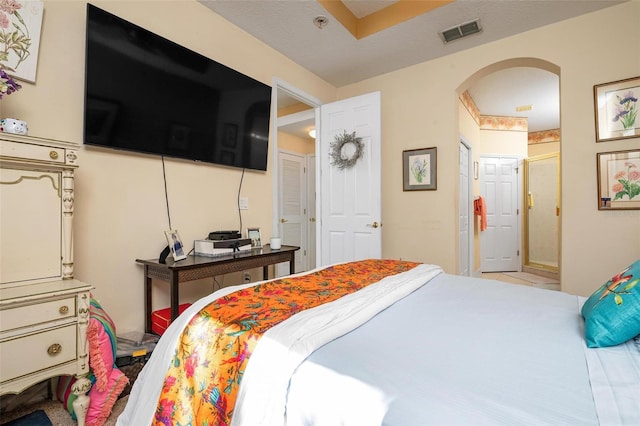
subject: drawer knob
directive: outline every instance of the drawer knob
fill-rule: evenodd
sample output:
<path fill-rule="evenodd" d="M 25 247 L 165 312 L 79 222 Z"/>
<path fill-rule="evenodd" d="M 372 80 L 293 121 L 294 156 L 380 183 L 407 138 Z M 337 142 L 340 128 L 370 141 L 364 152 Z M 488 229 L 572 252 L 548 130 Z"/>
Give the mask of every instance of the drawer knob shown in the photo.
<path fill-rule="evenodd" d="M 50 151 L 49 155 L 51 159 L 55 159 L 54 160 L 58 158 L 58 152 L 54 151 Z"/>
<path fill-rule="evenodd" d="M 67 314 L 69 311 L 69 307 L 65 305 L 59 308 L 59 313 L 63 315 Z"/>
<path fill-rule="evenodd" d="M 63 347 L 59 344 L 55 343 L 56 344 L 52 344 L 47 350 L 47 352 L 50 356 L 54 356 L 61 352 L 62 348 Z"/>

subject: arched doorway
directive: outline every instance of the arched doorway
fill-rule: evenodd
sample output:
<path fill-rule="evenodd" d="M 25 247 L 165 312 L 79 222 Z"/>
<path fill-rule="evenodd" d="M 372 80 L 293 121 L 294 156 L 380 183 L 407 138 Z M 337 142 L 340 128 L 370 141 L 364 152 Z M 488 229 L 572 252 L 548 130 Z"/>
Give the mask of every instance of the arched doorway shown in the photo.
<path fill-rule="evenodd" d="M 506 152 L 500 152 L 500 145 L 485 141 L 489 132 L 484 132 L 489 121 L 486 116 L 491 115 L 476 106 L 470 93 L 474 92 L 473 88 L 482 85 L 483 79 L 508 85 L 511 80 L 496 80 L 496 76 L 509 75 L 521 75 L 525 82 L 528 74 L 546 74 L 552 76 L 556 83 L 556 93 L 557 120 L 559 124 L 559 84 L 560 68 L 554 64 L 538 58 L 514 58 L 492 64 L 477 71 L 463 82 L 457 89 L 457 94 L 463 105 L 460 109 L 459 124 L 460 139 L 464 139 L 469 145 L 471 149 L 472 176 L 468 182 L 473 197 L 477 198 L 481 191 L 478 173 L 480 158 L 484 154 L 504 155 Z M 482 257 L 480 242 L 483 236 L 478 229 L 480 221 L 472 216 L 468 225 L 473 233 L 473 238 L 467 239 L 469 247 L 464 247 L 465 241 L 461 238 L 458 242 L 459 253 L 468 253 L 473 272 L 481 272 L 480 264 Z M 521 260 L 519 264 L 528 267 L 523 261 L 528 250 L 528 230 L 524 227 L 529 225 L 524 219 L 529 207 L 525 202 L 529 191 L 525 187 L 518 196 L 516 209 L 518 213 L 518 240 L 517 255 Z M 519 135 L 519 141 L 525 140 L 524 151 L 521 147 L 516 156 L 520 158 L 517 169 L 519 184 L 524 185 L 524 159 L 542 153 L 539 146 L 530 153 L 530 141 L 533 134 L 528 128 L 525 120 L 524 133 Z M 553 129 L 535 129 L 536 132 L 542 130 L 558 139 L 554 145 L 550 144 L 544 149 L 560 151 L 560 125 Z M 557 221 L 557 253 L 560 253 L 560 211 L 559 207 L 552 209 Z M 500 125 L 509 127 L 512 123 L 501 118 L 510 118 L 500 116 Z M 558 258 L 558 268 L 550 268 L 552 275 L 558 277 L 560 263 Z M 532 78 L 530 83 L 519 83 L 525 88 L 531 88 L 536 79 Z M 457 210 L 461 213 L 466 207 L 461 199 Z M 514 110 L 513 117 L 526 117 L 526 110 L 520 115 Z M 543 105 L 533 105 L 533 108 L 543 108 Z M 460 259 L 461 268 L 465 259 Z M 464 190 L 462 182 L 459 191 Z M 462 222 L 459 230 L 464 229 Z M 522 127 L 517 130 L 523 132 Z M 507 127 L 500 130 L 509 130 Z M 499 140 L 504 135 L 500 134 Z M 462 179 L 463 170 L 460 174 Z"/>

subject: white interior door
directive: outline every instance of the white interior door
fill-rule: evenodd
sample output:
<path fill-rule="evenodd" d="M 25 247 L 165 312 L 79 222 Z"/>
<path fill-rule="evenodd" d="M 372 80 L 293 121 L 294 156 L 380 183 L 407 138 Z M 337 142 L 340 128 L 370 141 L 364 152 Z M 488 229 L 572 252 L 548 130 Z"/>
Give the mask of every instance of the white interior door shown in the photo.
<path fill-rule="evenodd" d="M 459 275 L 467 276 L 471 276 L 471 262 L 470 225 L 471 209 L 470 174 L 469 147 L 460 141 L 459 148 L 459 271 Z"/>
<path fill-rule="evenodd" d="M 518 206 L 519 204 L 518 159 L 514 157 L 498 156 L 481 156 L 480 161 L 480 180 L 481 194 L 484 198 L 486 204 L 487 230 L 480 232 L 481 260 L 481 268 L 482 272 L 520 271 Z"/>
<path fill-rule="evenodd" d="M 320 233 L 320 261 L 318 266 L 325 266 L 333 263 L 381 257 L 381 172 L 380 103 L 380 93 L 376 92 L 320 106 L 320 130 L 316 152 L 319 152 L 321 228 Z M 350 133 L 355 132 L 357 137 L 361 138 L 364 145 L 364 154 L 352 168 L 341 169 L 330 163 L 330 146 L 336 135 L 341 135 L 345 132 Z"/>
<path fill-rule="evenodd" d="M 282 244 L 301 247 L 301 249 L 295 252 L 295 273 L 308 270 L 307 253 L 307 194 L 306 159 L 305 155 L 279 150 L 279 189 L 280 235 L 282 239 Z M 276 271 L 277 276 L 282 276 L 290 274 L 288 264 L 280 264 Z"/>

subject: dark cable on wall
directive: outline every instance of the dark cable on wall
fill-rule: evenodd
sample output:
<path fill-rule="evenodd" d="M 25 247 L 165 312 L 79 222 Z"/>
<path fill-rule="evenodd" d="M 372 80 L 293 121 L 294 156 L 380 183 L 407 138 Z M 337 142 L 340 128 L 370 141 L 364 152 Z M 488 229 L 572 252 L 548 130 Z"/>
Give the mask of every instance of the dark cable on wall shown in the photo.
<path fill-rule="evenodd" d="M 240 235 L 242 235 L 242 215 L 240 207 L 240 197 L 242 185 L 243 180 L 246 168 L 243 168 L 238 190 L 237 201 L 237 206 L 238 210 L 240 227 L 239 228 Z"/>
<path fill-rule="evenodd" d="M 161 156 L 162 161 L 163 175 L 164 184 L 165 196 L 167 212 L 169 227 L 170 230 L 173 229 L 171 223 L 169 204 L 168 197 L 167 184 L 165 166 L 164 156 Z"/>

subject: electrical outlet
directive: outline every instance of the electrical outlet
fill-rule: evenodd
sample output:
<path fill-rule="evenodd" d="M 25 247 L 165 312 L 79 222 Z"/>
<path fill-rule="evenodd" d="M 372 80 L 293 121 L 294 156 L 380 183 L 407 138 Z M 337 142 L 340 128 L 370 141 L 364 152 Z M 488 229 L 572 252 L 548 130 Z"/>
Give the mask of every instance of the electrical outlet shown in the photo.
<path fill-rule="evenodd" d="M 240 197 L 239 200 L 239 209 L 242 210 L 248 210 L 249 208 L 249 204 L 248 197 Z"/>
<path fill-rule="evenodd" d="M 249 283 L 247 282 L 251 282 L 251 275 L 248 273 L 244 273 L 244 282 Z"/>

